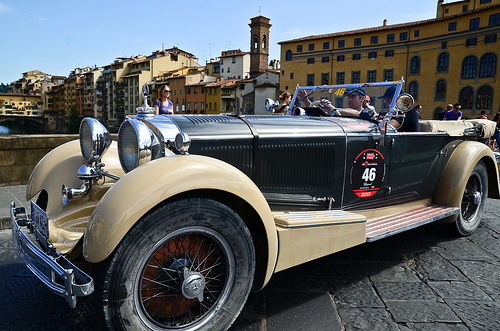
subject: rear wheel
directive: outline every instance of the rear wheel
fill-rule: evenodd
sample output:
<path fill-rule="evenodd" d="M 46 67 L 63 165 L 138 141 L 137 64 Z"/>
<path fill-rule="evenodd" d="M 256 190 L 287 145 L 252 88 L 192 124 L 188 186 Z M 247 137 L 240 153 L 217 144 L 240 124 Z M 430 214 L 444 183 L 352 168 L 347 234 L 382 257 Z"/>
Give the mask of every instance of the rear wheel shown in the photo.
<path fill-rule="evenodd" d="M 202 328 L 209 330 L 223 330 L 228 328 L 236 318 L 243 307 L 253 282 L 255 255 L 250 232 L 241 218 L 232 210 L 224 205 L 212 200 L 200 198 L 177 201 L 162 207 L 139 221 L 124 239 L 115 252 L 107 267 L 103 290 L 104 313 L 108 327 L 124 330 L 197 330 Z"/>
<path fill-rule="evenodd" d="M 448 224 L 451 230 L 456 234 L 463 236 L 467 236 L 473 233 L 477 228 L 481 222 L 488 191 L 488 175 L 486 167 L 483 161 L 479 161 L 474 168 L 470 175 L 464 191 L 460 207 L 460 212 L 455 222 Z"/>

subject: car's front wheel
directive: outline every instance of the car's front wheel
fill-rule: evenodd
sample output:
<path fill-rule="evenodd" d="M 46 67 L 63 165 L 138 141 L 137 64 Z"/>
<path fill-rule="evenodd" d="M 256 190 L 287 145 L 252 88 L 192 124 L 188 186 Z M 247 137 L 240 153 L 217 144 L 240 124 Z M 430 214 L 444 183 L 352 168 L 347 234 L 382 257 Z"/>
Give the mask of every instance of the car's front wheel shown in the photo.
<path fill-rule="evenodd" d="M 112 257 L 106 265 L 102 294 L 104 313 L 108 327 L 125 330 L 223 330 L 228 328 L 236 318 L 244 305 L 252 285 L 255 265 L 254 247 L 250 233 L 243 220 L 233 210 L 222 204 L 212 200 L 201 198 L 176 201 L 163 206 L 140 220 L 131 230 L 117 248 Z"/>
<path fill-rule="evenodd" d="M 448 224 L 451 230 L 456 234 L 463 236 L 467 236 L 473 233 L 480 224 L 484 210 L 488 192 L 488 175 L 486 167 L 483 161 L 479 161 L 474 168 L 467 181 L 461 202 L 460 208 L 460 212 L 455 222 Z"/>

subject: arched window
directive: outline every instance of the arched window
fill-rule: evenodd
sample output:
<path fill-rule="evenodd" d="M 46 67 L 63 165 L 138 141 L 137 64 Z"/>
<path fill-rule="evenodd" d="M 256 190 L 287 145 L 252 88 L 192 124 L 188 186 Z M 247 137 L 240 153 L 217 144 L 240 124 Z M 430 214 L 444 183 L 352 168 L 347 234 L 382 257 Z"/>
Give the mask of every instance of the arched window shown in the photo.
<path fill-rule="evenodd" d="M 486 53 L 481 57 L 480 64 L 479 77 L 482 78 L 491 77 L 495 77 L 496 70 L 497 64 L 497 57 L 495 54 L 491 53 Z"/>
<path fill-rule="evenodd" d="M 470 55 L 465 58 L 462 65 L 462 76 L 461 74 L 462 79 L 469 79 L 474 78 L 476 77 L 477 65 L 477 60 L 476 56 Z"/>
<path fill-rule="evenodd" d="M 419 85 L 417 81 L 412 81 L 409 85 L 409 95 L 410 93 L 413 97 L 415 101 L 418 101 Z"/>
<path fill-rule="evenodd" d="M 266 39 L 266 35 L 263 35 L 262 42 L 262 50 L 265 50 L 266 48 L 267 41 Z"/>
<path fill-rule="evenodd" d="M 434 110 L 433 115 L 433 119 L 436 120 L 442 120 L 444 116 L 445 111 L 444 110 L 442 107 L 438 107 Z"/>
<path fill-rule="evenodd" d="M 470 87 L 464 87 L 460 92 L 459 101 L 462 107 L 462 109 L 472 109 L 473 103 L 473 98 L 474 92 L 472 88 Z"/>
<path fill-rule="evenodd" d="M 449 64 L 449 53 L 447 52 L 442 52 L 444 53 L 440 53 L 438 57 L 437 70 L 438 74 L 440 72 L 448 72 Z"/>
<path fill-rule="evenodd" d="M 478 89 L 477 93 L 476 102 L 476 110 L 491 109 L 492 109 L 493 89 L 489 86 L 483 86 Z"/>
<path fill-rule="evenodd" d="M 437 81 L 436 86 L 435 100 L 446 100 L 446 96 L 447 84 L 445 80 L 443 79 L 441 79 Z"/>
<path fill-rule="evenodd" d="M 255 34 L 254 37 L 254 49 L 257 50 L 258 48 L 259 42 L 257 34 Z"/>
<path fill-rule="evenodd" d="M 410 74 L 419 74 L 420 72 L 420 58 L 417 56 L 415 56 L 411 59 L 410 64 Z"/>
<path fill-rule="evenodd" d="M 286 52 L 285 59 L 287 61 L 291 61 L 292 59 L 292 52 L 291 50 L 287 50 Z"/>

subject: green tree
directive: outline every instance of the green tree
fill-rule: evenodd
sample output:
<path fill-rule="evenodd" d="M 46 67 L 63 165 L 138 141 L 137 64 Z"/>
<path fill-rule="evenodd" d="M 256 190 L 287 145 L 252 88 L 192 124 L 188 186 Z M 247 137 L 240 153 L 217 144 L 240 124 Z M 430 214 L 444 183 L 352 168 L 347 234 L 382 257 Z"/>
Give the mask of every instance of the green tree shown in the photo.
<path fill-rule="evenodd" d="M 79 115 L 76 108 L 76 105 L 72 105 L 70 109 L 68 117 L 65 122 L 65 128 L 67 133 L 78 133 L 79 131 L 80 120 Z"/>

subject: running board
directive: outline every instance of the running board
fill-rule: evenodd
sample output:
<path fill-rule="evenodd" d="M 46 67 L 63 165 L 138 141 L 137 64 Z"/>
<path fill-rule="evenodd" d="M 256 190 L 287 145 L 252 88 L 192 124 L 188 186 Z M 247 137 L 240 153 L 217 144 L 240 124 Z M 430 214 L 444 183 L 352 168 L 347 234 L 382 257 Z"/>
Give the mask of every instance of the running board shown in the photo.
<path fill-rule="evenodd" d="M 366 241 L 371 242 L 408 230 L 421 226 L 452 215 L 458 214 L 460 210 L 459 208 L 434 205 L 430 205 L 417 208 L 407 211 L 376 219 L 367 221 L 366 226 Z"/>

